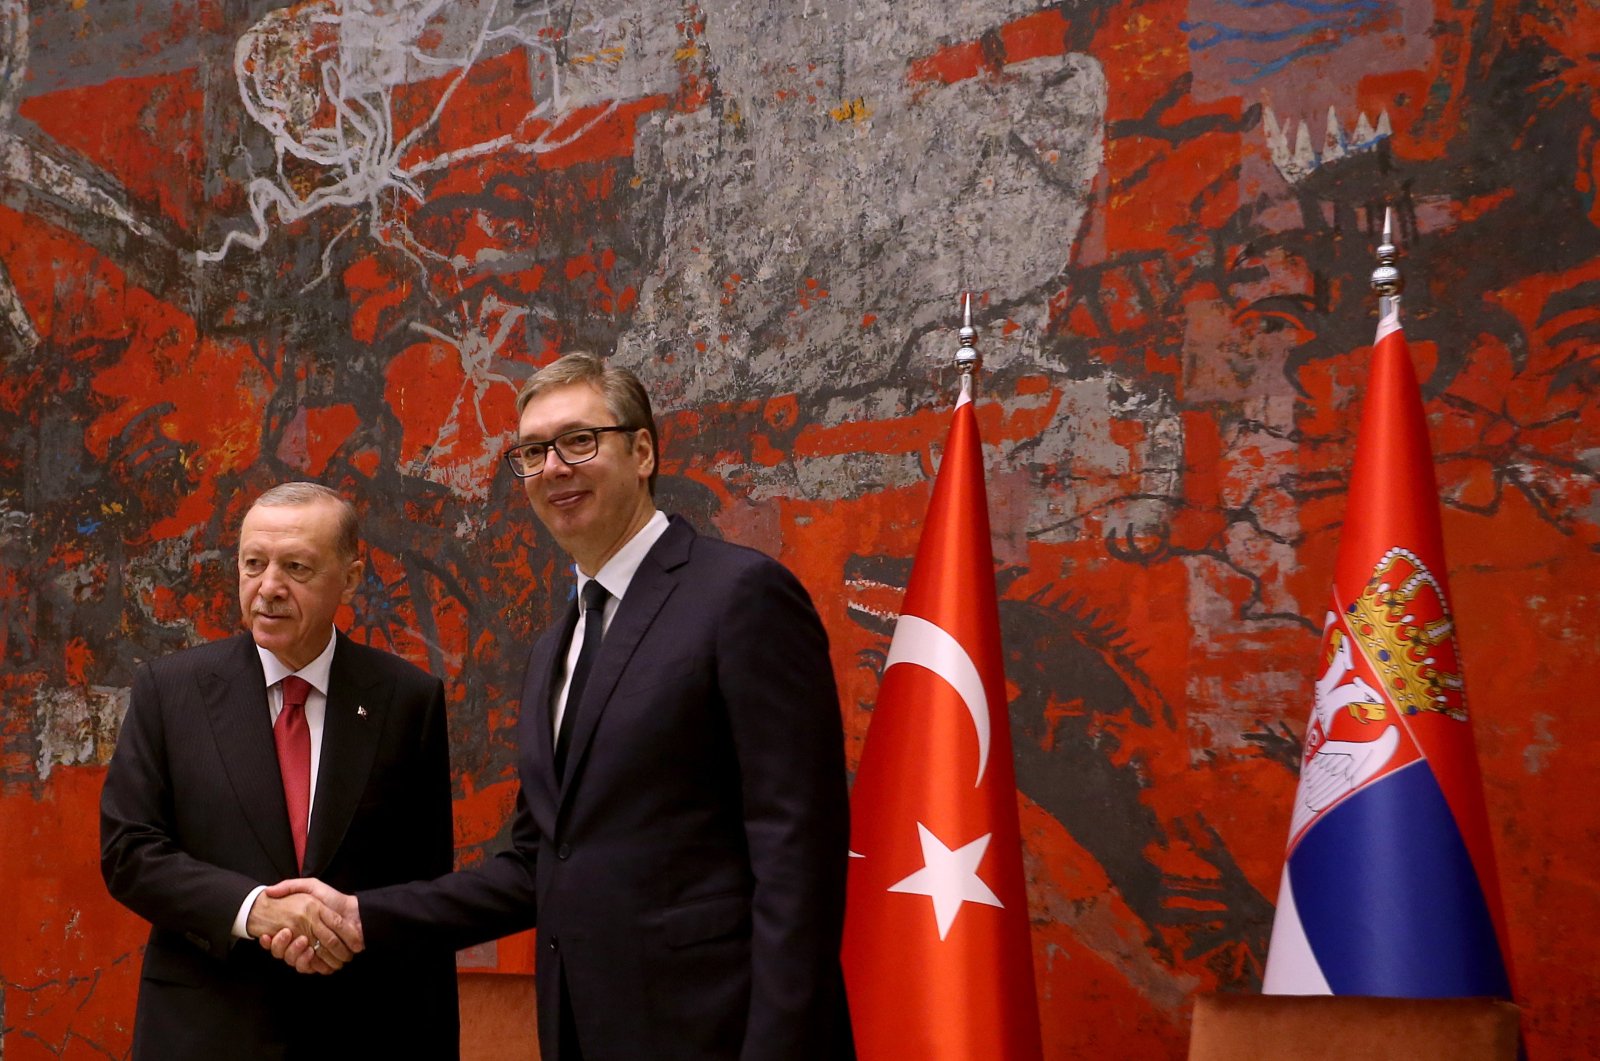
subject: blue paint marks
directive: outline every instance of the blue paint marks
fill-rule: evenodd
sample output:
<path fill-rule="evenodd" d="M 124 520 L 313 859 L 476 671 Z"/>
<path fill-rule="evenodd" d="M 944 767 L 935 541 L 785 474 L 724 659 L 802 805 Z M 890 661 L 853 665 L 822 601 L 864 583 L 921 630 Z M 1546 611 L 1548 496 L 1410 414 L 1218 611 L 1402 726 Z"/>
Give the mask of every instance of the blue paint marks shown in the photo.
<path fill-rule="evenodd" d="M 1338 3 L 1327 3 L 1316 0 L 1229 0 L 1221 6 L 1235 10 L 1238 16 L 1215 20 L 1183 21 L 1179 26 L 1190 35 L 1189 46 L 1192 52 L 1203 52 L 1220 47 L 1238 46 L 1255 54 L 1228 57 L 1226 64 L 1247 67 L 1247 74 L 1231 80 L 1240 85 L 1264 79 L 1308 57 L 1328 53 L 1361 36 L 1379 30 L 1395 11 L 1391 0 L 1350 0 Z M 1261 10 L 1276 9 L 1291 12 L 1285 25 L 1275 28 L 1262 28 Z"/>

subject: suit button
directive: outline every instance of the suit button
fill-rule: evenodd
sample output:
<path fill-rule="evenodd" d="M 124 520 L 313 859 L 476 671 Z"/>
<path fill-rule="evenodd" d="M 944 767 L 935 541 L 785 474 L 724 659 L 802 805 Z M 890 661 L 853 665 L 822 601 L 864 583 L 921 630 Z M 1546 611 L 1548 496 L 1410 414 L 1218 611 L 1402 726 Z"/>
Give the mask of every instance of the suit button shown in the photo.
<path fill-rule="evenodd" d="M 571 850 L 568 844 L 562 843 L 558 848 L 556 853 L 559 860 L 566 860 L 570 857 Z"/>
<path fill-rule="evenodd" d="M 557 940 L 552 938 L 548 942 L 548 949 L 552 951 L 558 951 L 559 949 Z"/>

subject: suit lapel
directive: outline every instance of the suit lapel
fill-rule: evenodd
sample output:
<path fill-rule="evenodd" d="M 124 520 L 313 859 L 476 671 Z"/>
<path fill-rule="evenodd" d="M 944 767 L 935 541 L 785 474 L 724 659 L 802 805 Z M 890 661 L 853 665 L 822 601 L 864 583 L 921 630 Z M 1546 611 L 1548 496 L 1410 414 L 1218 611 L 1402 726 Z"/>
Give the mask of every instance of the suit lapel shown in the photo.
<path fill-rule="evenodd" d="M 289 877 L 298 873 L 266 698 L 265 678 L 254 642 L 247 633 L 234 637 L 228 659 L 214 670 L 201 672 L 197 677 L 225 772 L 255 836 L 272 861 Z"/>
<path fill-rule="evenodd" d="M 312 877 L 323 871 L 339 847 L 369 781 L 383 727 L 392 712 L 393 676 L 372 667 L 361 667 L 357 658 L 358 648 L 340 632 L 329 674 L 329 686 L 324 716 L 317 786 L 309 825 L 303 874 Z"/>
<path fill-rule="evenodd" d="M 568 607 L 559 628 L 539 640 L 530 653 L 519 716 L 520 742 L 531 763 L 531 780 L 538 787 L 528 794 L 528 807 L 547 836 L 552 834 L 554 825 L 553 815 L 558 796 L 554 768 L 553 704 L 557 682 L 563 674 L 561 658 L 570 642 L 579 613 L 575 599 Z"/>
<path fill-rule="evenodd" d="M 604 709 L 622 673 L 679 582 L 675 570 L 686 562 L 695 534 L 688 524 L 674 516 L 668 528 L 647 554 L 630 583 L 607 630 L 587 683 L 573 733 L 566 780 L 561 784 L 561 799 L 564 804 L 582 765 Z"/>

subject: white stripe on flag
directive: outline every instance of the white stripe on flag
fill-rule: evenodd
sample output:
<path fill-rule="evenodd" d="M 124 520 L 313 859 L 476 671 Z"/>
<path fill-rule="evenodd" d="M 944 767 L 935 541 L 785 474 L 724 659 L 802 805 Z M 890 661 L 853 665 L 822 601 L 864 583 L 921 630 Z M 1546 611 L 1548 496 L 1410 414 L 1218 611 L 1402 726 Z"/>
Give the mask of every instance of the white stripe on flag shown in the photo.
<path fill-rule="evenodd" d="M 1295 902 L 1287 861 L 1283 870 L 1262 990 L 1264 994 L 1297 995 L 1327 995 L 1332 993 L 1304 932 Z"/>

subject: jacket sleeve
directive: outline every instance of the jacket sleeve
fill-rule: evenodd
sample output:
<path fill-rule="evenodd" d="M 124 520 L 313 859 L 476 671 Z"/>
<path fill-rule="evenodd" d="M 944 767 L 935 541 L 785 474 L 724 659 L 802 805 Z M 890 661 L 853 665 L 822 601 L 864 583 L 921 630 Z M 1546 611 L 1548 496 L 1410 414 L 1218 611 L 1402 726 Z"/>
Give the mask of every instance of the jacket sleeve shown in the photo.
<path fill-rule="evenodd" d="M 444 944 L 455 950 L 531 928 L 536 924 L 535 872 L 539 834 L 519 789 L 513 823 L 512 847 L 482 865 L 452 872 L 434 879 L 369 890 L 357 894 L 363 933 L 370 951 L 404 950 Z"/>
<path fill-rule="evenodd" d="M 136 670 L 129 706 L 103 786 L 101 804 L 101 872 L 111 896 L 157 927 L 178 932 L 195 945 L 221 959 L 235 943 L 230 927 L 248 892 L 260 883 L 248 876 L 192 857 L 180 844 L 169 767 L 170 756 L 183 754 L 183 747 L 171 747 L 162 691 L 148 663 Z"/>
<path fill-rule="evenodd" d="M 718 622 L 717 671 L 739 760 L 746 834 L 752 873 L 752 990 L 743 1058 L 835 1057 L 845 1010 L 839 955 L 842 934 L 849 831 L 848 795 L 839 704 L 824 630 L 808 594 L 793 575 L 774 561 L 750 567 L 731 592 L 729 610 Z"/>

